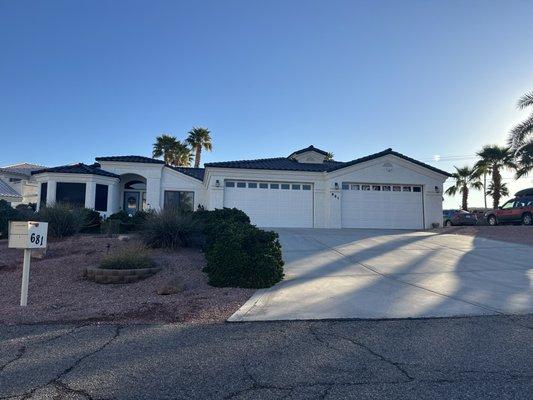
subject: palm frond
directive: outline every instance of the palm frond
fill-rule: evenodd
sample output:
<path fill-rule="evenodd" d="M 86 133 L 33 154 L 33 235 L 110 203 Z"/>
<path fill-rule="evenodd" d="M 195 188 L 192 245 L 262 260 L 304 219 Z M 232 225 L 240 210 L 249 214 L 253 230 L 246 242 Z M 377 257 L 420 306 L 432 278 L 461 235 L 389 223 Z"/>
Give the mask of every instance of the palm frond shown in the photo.
<path fill-rule="evenodd" d="M 533 91 L 530 91 L 525 94 L 518 100 L 518 104 L 517 105 L 519 109 L 523 109 L 533 105 Z"/>
<path fill-rule="evenodd" d="M 533 135 L 533 114 L 529 118 L 515 126 L 510 132 L 508 140 L 508 144 L 515 150 L 519 148 L 523 143 L 529 135 Z"/>

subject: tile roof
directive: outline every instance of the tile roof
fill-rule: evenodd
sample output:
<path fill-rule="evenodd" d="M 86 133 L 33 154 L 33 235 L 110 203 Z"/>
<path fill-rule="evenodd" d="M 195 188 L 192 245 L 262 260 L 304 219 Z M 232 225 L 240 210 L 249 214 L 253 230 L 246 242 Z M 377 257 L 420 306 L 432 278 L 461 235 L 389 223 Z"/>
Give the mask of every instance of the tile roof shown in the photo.
<path fill-rule="evenodd" d="M 2 172 L 22 175 L 29 176 L 30 176 L 33 171 L 41 169 L 46 168 L 45 166 L 35 164 L 27 163 L 20 163 L 18 164 L 10 165 L 2 167 L 0 167 L 0 173 Z"/>
<path fill-rule="evenodd" d="M 119 178 L 119 175 L 103 170 L 99 168 L 98 164 L 88 165 L 81 163 L 72 165 L 67 165 L 49 168 L 42 169 L 32 172 L 32 176 L 33 175 L 44 173 L 64 173 L 83 174 L 87 174 L 105 176 L 110 177 Z"/>
<path fill-rule="evenodd" d="M 8 184 L 2 180 L 0 178 L 0 196 L 3 197 L 7 197 L 15 199 L 22 199 L 22 196 L 14 189 Z"/>
<path fill-rule="evenodd" d="M 112 156 L 96 157 L 96 161 L 109 161 L 122 162 L 141 163 L 161 164 L 165 164 L 164 160 L 160 160 L 148 157 L 135 155 L 127 155 L 125 156 Z"/>
<path fill-rule="evenodd" d="M 311 145 L 307 147 L 296 151 L 290 154 L 289 157 L 293 157 L 291 156 L 311 151 L 313 151 L 323 155 L 326 156 L 328 155 L 328 152 L 325 151 L 317 148 L 312 145 Z"/>
<path fill-rule="evenodd" d="M 205 169 L 203 168 L 182 167 L 178 167 L 170 165 L 166 165 L 166 167 L 171 168 L 171 169 L 184 174 L 192 177 L 201 181 L 203 181 L 203 180 L 205 173 Z"/>
<path fill-rule="evenodd" d="M 447 172 L 439 169 L 394 151 L 390 148 L 383 151 L 353 160 L 348 162 L 330 161 L 326 161 L 318 164 L 312 163 L 300 163 L 290 158 L 285 157 L 250 160 L 246 160 L 222 162 L 207 163 L 204 167 L 227 168 L 253 169 L 272 170 L 305 171 L 310 172 L 331 172 L 354 165 L 388 155 L 393 155 L 406 160 L 443 175 L 448 176 L 452 176 Z"/>

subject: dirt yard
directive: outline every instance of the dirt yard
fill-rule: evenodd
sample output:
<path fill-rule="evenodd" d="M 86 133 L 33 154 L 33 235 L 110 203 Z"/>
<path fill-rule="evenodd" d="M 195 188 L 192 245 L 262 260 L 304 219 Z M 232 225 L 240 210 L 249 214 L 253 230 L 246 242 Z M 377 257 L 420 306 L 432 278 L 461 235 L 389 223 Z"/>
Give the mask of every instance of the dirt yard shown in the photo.
<path fill-rule="evenodd" d="M 208 285 L 206 276 L 202 271 L 206 261 L 198 249 L 182 249 L 177 251 L 153 250 L 153 257 L 162 270 L 150 278 L 133 284 L 107 285 L 90 282 L 83 278 L 83 270 L 89 266 L 98 266 L 101 257 L 114 249 L 132 244 L 99 235 L 82 235 L 58 241 L 49 241 L 47 255 L 42 259 L 32 259 L 28 306 L 24 308 L 19 306 L 22 265 L 22 250 L 7 248 L 7 240 L 0 240 L 0 323 L 9 324 L 48 322 L 182 322 L 203 323 L 223 321 L 241 306 L 252 294 L 254 290 L 233 288 L 215 288 Z M 170 295 L 158 295 L 156 290 L 170 281 L 177 279 L 183 281 L 184 289 L 181 293 Z"/>
<path fill-rule="evenodd" d="M 523 244 L 533 245 L 533 226 L 503 225 L 499 225 L 497 226 L 460 226 L 443 228 L 438 230 L 439 233 L 449 233 L 472 236 L 476 236 L 491 239 Z"/>

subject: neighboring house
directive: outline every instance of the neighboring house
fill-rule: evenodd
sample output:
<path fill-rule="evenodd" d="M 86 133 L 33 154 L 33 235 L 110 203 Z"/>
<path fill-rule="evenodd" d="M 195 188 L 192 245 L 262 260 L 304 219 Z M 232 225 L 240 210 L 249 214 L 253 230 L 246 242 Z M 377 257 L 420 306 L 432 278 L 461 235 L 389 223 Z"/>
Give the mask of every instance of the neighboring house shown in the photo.
<path fill-rule="evenodd" d="M 19 204 L 37 203 L 38 190 L 38 186 L 35 182 L 31 180 L 31 172 L 44 168 L 43 166 L 29 163 L 21 163 L 4 167 L 0 167 L 0 198 L 10 202 L 13 207 Z"/>
<path fill-rule="evenodd" d="M 96 158 L 97 163 L 91 165 L 79 164 L 44 169 L 33 172 L 33 180 L 39 184 L 39 197 L 42 203 L 51 204 L 56 201 L 75 203 L 97 210 L 106 215 L 122 210 L 132 214 L 141 209 L 160 209 L 164 207 L 179 207 L 192 210 L 202 206 L 208 209 L 235 207 L 247 213 L 254 224 L 264 227 L 353 228 L 383 228 L 416 229 L 431 228 L 433 223 L 442 223 L 442 184 L 451 174 L 395 152 L 391 149 L 347 162 L 327 161 L 325 151 L 310 146 L 284 157 L 239 161 L 209 163 L 203 168 L 189 168 L 166 165 L 163 161 L 140 156 L 116 156 Z"/>

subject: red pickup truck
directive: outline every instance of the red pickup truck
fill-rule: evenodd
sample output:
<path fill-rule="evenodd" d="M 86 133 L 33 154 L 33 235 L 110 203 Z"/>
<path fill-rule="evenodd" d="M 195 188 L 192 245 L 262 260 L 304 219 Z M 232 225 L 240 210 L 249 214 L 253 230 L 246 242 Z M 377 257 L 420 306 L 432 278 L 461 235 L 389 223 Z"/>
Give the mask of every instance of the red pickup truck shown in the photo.
<path fill-rule="evenodd" d="M 533 225 L 533 188 L 522 190 L 515 194 L 516 197 L 506 202 L 497 209 L 491 210 L 484 214 L 488 224 L 493 226 L 498 224 L 507 223 L 515 223 L 520 222 L 524 225 Z"/>

